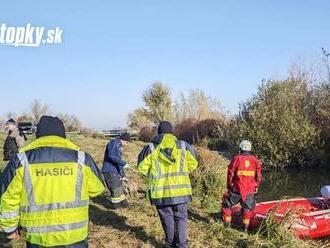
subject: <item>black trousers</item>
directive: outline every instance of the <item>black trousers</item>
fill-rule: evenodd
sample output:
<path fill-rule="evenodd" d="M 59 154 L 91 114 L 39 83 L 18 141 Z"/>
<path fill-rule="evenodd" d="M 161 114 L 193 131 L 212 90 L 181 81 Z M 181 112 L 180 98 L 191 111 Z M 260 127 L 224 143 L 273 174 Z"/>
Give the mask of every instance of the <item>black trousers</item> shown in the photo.
<path fill-rule="evenodd" d="M 254 209 L 256 204 L 254 196 L 254 194 L 248 194 L 245 200 L 243 202 L 243 199 L 240 193 L 236 192 L 230 191 L 228 197 L 225 198 L 223 203 L 223 207 L 228 209 L 231 208 L 239 203 L 240 203 L 243 209 L 247 211 L 250 211 Z"/>
<path fill-rule="evenodd" d="M 120 174 L 118 173 L 104 173 L 104 176 L 106 183 L 111 195 L 110 198 L 111 203 L 113 208 L 118 208 L 127 207 L 128 203 L 126 199 L 123 184 L 123 180 Z"/>
<path fill-rule="evenodd" d="M 187 248 L 187 230 L 188 218 L 187 203 L 184 203 L 176 205 L 156 206 L 165 234 L 165 241 L 166 247 L 170 247 Z"/>

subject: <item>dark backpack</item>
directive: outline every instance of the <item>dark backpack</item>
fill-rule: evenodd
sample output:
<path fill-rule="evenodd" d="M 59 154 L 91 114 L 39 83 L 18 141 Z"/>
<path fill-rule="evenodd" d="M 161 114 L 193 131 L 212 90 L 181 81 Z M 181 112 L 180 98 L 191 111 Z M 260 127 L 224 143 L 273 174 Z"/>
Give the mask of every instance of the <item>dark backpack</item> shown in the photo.
<path fill-rule="evenodd" d="M 11 160 L 18 152 L 18 147 L 15 138 L 8 135 L 5 141 L 3 149 L 4 149 L 4 160 L 7 161 Z"/>

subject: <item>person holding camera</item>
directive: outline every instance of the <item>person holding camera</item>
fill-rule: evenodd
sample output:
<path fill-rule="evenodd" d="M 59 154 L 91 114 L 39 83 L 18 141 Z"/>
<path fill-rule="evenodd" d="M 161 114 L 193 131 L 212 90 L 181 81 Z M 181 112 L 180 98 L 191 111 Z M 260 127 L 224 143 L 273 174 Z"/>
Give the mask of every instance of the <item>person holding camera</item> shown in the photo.
<path fill-rule="evenodd" d="M 19 128 L 15 120 L 13 119 L 9 119 L 5 124 L 5 131 L 7 132 L 7 136 L 3 146 L 4 156 L 4 161 L 8 161 L 15 157 L 18 152 L 20 148 L 24 147 L 27 139 L 25 135 Z"/>

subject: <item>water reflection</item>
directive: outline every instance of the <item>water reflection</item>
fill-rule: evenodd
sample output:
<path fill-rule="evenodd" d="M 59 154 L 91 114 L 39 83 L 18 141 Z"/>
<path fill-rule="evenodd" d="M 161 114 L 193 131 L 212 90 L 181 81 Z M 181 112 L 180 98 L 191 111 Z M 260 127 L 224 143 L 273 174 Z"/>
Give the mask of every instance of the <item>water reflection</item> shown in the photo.
<path fill-rule="evenodd" d="M 300 170 L 286 169 L 288 170 L 278 171 L 273 170 L 271 171 L 263 171 L 263 181 L 256 198 L 258 202 L 262 201 L 275 200 L 280 199 L 284 197 L 307 197 L 320 196 L 320 186 L 326 185 L 330 185 L 330 170 L 322 169 L 310 169 Z"/>

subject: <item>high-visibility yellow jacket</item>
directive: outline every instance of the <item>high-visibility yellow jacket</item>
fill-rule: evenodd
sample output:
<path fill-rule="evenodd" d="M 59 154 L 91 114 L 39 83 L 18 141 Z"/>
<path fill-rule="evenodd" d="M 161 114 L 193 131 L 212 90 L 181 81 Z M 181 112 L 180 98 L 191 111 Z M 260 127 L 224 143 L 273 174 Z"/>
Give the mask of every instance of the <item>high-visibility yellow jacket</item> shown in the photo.
<path fill-rule="evenodd" d="M 192 147 L 184 141 L 178 141 L 174 135 L 170 134 L 160 134 L 150 144 L 143 149 L 139 155 L 138 164 L 138 170 L 144 175 L 148 177 L 148 191 L 151 204 L 158 205 L 173 205 L 192 201 L 192 191 L 189 173 L 195 169 L 198 165 L 195 153 Z"/>
<path fill-rule="evenodd" d="M 0 227 L 7 233 L 11 233 L 20 227 L 23 237 L 30 243 L 48 247 L 58 245 L 66 245 L 75 243 L 86 239 L 88 232 L 88 212 L 89 198 L 96 196 L 102 193 L 104 189 L 103 182 L 99 175 L 99 170 L 96 165 L 91 156 L 80 150 L 80 148 L 68 140 L 57 136 L 45 136 L 39 138 L 20 150 L 16 157 L 9 162 L 4 171 L 1 180 L 0 197 Z"/>

